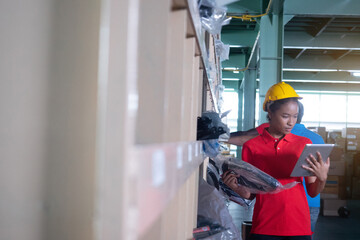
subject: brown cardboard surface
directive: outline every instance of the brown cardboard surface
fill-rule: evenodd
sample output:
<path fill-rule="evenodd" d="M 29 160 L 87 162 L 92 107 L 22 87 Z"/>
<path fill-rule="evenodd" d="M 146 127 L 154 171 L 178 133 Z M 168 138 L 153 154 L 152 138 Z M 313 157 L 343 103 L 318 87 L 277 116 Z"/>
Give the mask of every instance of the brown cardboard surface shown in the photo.
<path fill-rule="evenodd" d="M 341 207 L 346 206 L 346 200 L 334 199 L 323 199 L 323 215 L 326 216 L 338 216 L 338 209 Z"/>
<path fill-rule="evenodd" d="M 332 161 L 330 162 L 329 173 L 327 174 L 337 176 L 341 176 L 345 175 L 345 160 L 340 160 L 342 161 Z"/>

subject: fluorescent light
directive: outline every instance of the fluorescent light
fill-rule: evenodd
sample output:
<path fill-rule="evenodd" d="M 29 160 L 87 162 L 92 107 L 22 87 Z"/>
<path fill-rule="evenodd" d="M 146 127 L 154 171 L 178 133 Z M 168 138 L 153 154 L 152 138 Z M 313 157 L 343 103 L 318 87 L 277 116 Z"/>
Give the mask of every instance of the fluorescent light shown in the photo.
<path fill-rule="evenodd" d="M 351 72 L 351 75 L 355 77 L 360 77 L 360 72 Z"/>
<path fill-rule="evenodd" d="M 333 80 L 305 80 L 295 79 L 297 80 L 289 79 L 283 79 L 283 82 L 294 82 L 311 83 L 352 83 L 359 84 L 360 82 L 360 81 L 349 81 Z"/>
<path fill-rule="evenodd" d="M 311 69 L 295 68 L 283 68 L 283 71 L 298 71 L 313 72 L 334 72 L 341 71 L 343 70 L 331 69 Z"/>
<path fill-rule="evenodd" d="M 339 69 L 313 69 L 305 68 L 307 69 L 301 68 L 283 68 L 283 71 L 293 71 L 310 72 L 348 72 L 352 73 L 355 72 L 360 73 L 360 71 L 359 70 L 355 70 Z"/>
<path fill-rule="evenodd" d="M 233 71 L 233 73 L 239 74 L 239 71 Z"/>
<path fill-rule="evenodd" d="M 284 49 L 298 49 L 315 50 L 360 50 L 360 48 L 354 48 L 338 47 L 319 47 L 303 46 L 283 46 Z"/>
<path fill-rule="evenodd" d="M 235 71 L 239 69 L 235 67 L 234 67 L 226 67 L 221 70 Z"/>
<path fill-rule="evenodd" d="M 222 78 L 222 80 L 229 80 L 236 81 L 241 79 L 238 78 Z"/>

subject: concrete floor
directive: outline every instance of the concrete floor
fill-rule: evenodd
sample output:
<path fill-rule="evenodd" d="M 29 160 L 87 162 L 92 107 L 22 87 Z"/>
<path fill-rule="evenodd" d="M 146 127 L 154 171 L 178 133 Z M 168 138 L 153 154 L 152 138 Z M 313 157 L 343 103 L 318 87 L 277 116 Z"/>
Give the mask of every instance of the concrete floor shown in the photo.
<path fill-rule="evenodd" d="M 350 211 L 350 214 L 348 218 L 319 216 L 315 231 L 313 238 L 315 240 L 360 240 L 360 200 L 347 200 L 347 207 Z M 228 207 L 231 215 L 235 224 L 239 229 L 241 231 L 242 222 L 251 220 L 252 216 L 252 207 L 247 208 L 240 206 L 236 203 L 230 202 Z"/>

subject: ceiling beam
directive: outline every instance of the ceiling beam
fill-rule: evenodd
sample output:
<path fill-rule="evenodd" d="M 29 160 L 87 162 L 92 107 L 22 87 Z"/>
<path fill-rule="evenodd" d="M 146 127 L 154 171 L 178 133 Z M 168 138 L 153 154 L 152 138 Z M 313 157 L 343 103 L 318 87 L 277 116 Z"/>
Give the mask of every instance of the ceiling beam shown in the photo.
<path fill-rule="evenodd" d="M 309 33 L 314 37 L 318 37 L 329 25 L 335 18 L 333 17 L 331 18 L 327 18 L 323 19 L 320 21 L 319 22 L 315 29 L 309 30 Z"/>
<path fill-rule="evenodd" d="M 297 59 L 306 51 L 306 48 L 302 49 L 294 49 L 292 53 L 289 53 L 289 54 L 292 58 Z"/>
<path fill-rule="evenodd" d="M 342 34 L 324 33 L 317 37 L 313 37 L 311 34 L 304 32 L 284 31 L 284 48 L 293 48 L 304 49 L 302 48 L 311 49 L 327 49 L 350 50 L 360 50 L 360 35 L 350 35 L 342 36 Z"/>
<path fill-rule="evenodd" d="M 344 1 L 334 0 L 300 0 L 302 1 L 296 0 L 286 0 L 284 6 L 284 14 L 294 15 L 317 16 L 359 16 L 360 1 L 356 0 L 348 0 Z"/>
<path fill-rule="evenodd" d="M 232 14 L 241 15 L 247 14 L 254 15 L 261 14 L 262 12 L 262 4 L 260 0 L 241 0 L 243 1 L 238 1 L 234 3 L 227 5 L 227 9 L 228 15 L 234 15 Z"/>
<path fill-rule="evenodd" d="M 238 90 L 240 87 L 241 81 L 235 81 L 223 80 L 222 83 L 225 87 L 226 88 L 232 88 L 230 89 Z"/>
<path fill-rule="evenodd" d="M 338 60 L 334 60 L 334 58 L 330 56 L 324 55 L 303 55 L 299 58 L 295 60 L 291 57 L 287 55 L 284 55 L 284 59 L 283 68 L 298 69 L 318 69 L 351 70 L 360 70 L 360 66 L 359 64 L 360 60 L 360 56 L 347 55 Z"/>
<path fill-rule="evenodd" d="M 236 45 L 240 45 L 248 47 L 252 47 L 257 36 L 258 32 L 256 29 L 256 31 L 252 30 L 249 31 L 245 30 L 223 30 L 221 34 L 221 40 L 225 43 L 223 44 Z"/>
<path fill-rule="evenodd" d="M 245 67 L 246 65 L 246 55 L 244 54 L 230 54 L 229 57 L 229 59 L 222 62 L 222 68 L 233 67 L 241 69 Z"/>
<path fill-rule="evenodd" d="M 325 91 L 336 91 L 355 92 L 359 92 L 360 90 L 360 84 L 349 84 L 329 83 L 293 83 L 292 81 L 291 85 L 296 91 L 301 90 L 320 91 L 318 92 Z"/>
<path fill-rule="evenodd" d="M 360 82 L 360 78 L 359 77 L 355 77 L 348 72 L 313 72 L 291 71 L 283 71 L 283 79 L 289 81 L 299 82 L 302 81 L 317 81 L 330 82 L 328 81 L 335 82 L 337 81 L 340 82 L 346 81 L 351 82 Z"/>
<path fill-rule="evenodd" d="M 339 60 L 351 53 L 353 50 L 345 50 L 341 51 L 341 53 L 337 54 L 334 55 L 335 59 L 338 60 Z"/>

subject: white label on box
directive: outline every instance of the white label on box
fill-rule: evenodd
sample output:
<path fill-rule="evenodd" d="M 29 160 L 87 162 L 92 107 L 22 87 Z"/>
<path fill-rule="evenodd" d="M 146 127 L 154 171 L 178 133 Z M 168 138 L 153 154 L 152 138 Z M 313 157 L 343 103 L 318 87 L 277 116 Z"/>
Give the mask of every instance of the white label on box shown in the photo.
<path fill-rule="evenodd" d="M 356 150 L 357 146 L 347 146 L 347 150 Z"/>
<path fill-rule="evenodd" d="M 197 141 L 195 144 L 195 156 L 196 158 L 199 154 L 199 145 Z"/>
<path fill-rule="evenodd" d="M 152 184 L 154 187 L 158 187 L 164 183 L 166 178 L 166 176 L 165 156 L 164 152 L 162 150 L 158 150 L 154 152 L 152 156 Z"/>
<path fill-rule="evenodd" d="M 356 139 L 356 135 L 347 135 L 347 138 L 350 139 Z"/>
<path fill-rule="evenodd" d="M 182 168 L 183 162 L 183 151 L 182 146 L 178 146 L 177 149 L 177 167 L 178 169 Z"/>
<path fill-rule="evenodd" d="M 191 162 L 192 160 L 192 144 L 189 144 L 188 147 L 188 161 Z"/>

